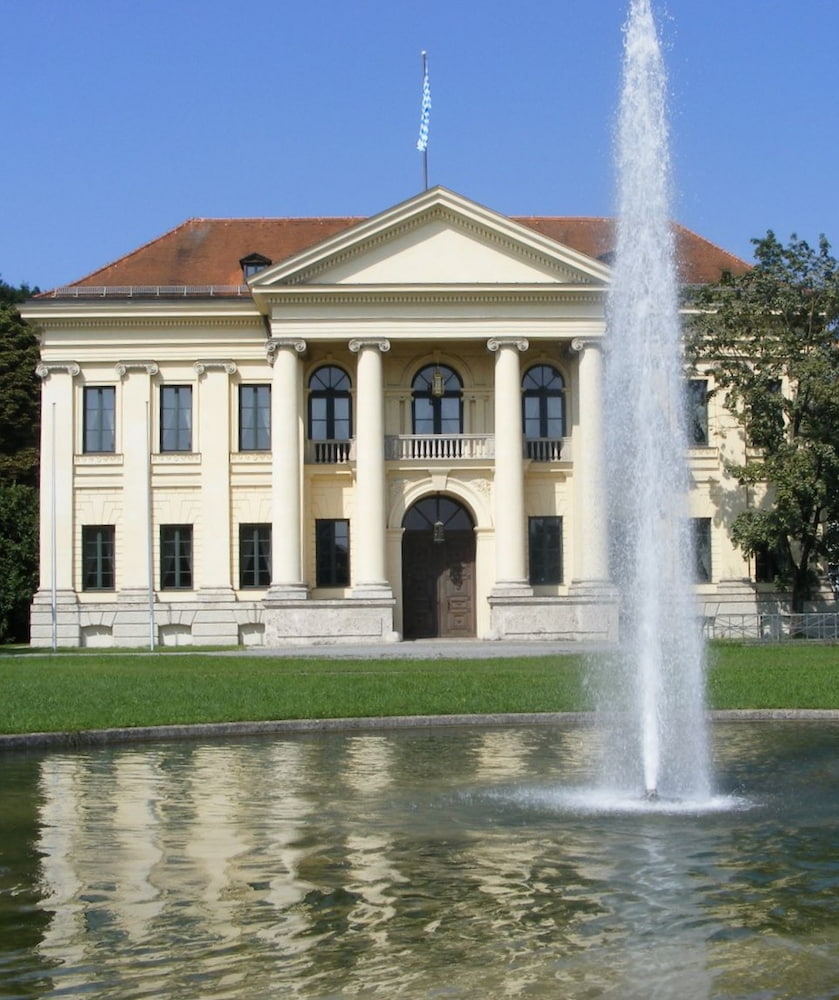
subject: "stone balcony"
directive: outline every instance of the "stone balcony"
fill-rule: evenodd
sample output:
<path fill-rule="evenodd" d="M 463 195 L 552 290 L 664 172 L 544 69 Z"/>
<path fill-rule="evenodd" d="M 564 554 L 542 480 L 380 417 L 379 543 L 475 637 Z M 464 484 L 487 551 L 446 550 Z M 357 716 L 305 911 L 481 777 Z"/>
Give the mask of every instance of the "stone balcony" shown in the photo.
<path fill-rule="evenodd" d="M 386 435 L 385 440 L 385 460 L 390 461 L 478 461 L 495 459 L 495 439 L 493 434 L 441 434 L 437 435 Z M 305 460 L 307 464 L 343 465 L 355 462 L 356 444 L 354 439 L 306 441 Z M 523 440 L 523 457 L 529 461 L 550 463 L 570 460 L 570 438 L 539 438 Z"/>

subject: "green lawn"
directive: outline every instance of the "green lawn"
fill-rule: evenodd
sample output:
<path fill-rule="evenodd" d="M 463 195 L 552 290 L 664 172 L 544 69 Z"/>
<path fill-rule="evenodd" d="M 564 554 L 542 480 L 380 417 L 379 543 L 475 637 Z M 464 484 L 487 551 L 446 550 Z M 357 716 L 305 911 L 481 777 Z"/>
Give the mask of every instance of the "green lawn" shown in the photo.
<path fill-rule="evenodd" d="M 58 656 L 0 655 L 0 733 L 63 731 L 200 722 L 468 713 L 573 711 L 591 708 L 585 689 L 586 662 L 582 656 L 476 660 L 374 660 L 291 659 L 244 655 L 220 656 L 209 652 L 139 654 L 82 652 Z M 716 644 L 711 647 L 708 682 L 710 708 L 839 708 L 839 647 L 791 643 L 777 646 Z"/>

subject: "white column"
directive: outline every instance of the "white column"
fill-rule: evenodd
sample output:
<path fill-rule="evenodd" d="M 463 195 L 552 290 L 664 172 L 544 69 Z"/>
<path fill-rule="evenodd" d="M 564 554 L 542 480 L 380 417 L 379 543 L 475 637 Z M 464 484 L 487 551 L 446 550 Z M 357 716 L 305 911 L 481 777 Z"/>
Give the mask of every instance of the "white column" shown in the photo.
<path fill-rule="evenodd" d="M 272 482 L 272 583 L 266 599 L 305 599 L 308 595 L 302 569 L 301 525 L 302 507 L 300 372 L 299 358 L 306 349 L 306 341 L 299 339 L 270 338 L 267 344 L 268 359 L 273 365 L 271 400 Z"/>
<path fill-rule="evenodd" d="M 493 592 L 495 596 L 522 596 L 532 593 L 527 578 L 525 543 L 523 436 L 521 405 L 521 379 L 519 353 L 528 349 L 528 340 L 520 338 L 490 339 L 488 349 L 496 353 L 494 391 L 495 455 L 494 498 L 496 565 L 496 580 Z"/>
<path fill-rule="evenodd" d="M 358 354 L 355 402 L 356 474 L 352 548 L 353 552 L 353 595 L 357 597 L 392 597 L 392 591 L 386 576 L 386 537 L 383 376 L 382 371 L 382 354 L 391 349 L 387 339 L 357 339 L 349 342 L 350 351 Z"/>
<path fill-rule="evenodd" d="M 201 454 L 201 575 L 198 597 L 204 599 L 233 599 L 231 576 L 230 439 L 230 377 L 238 369 L 233 361 L 204 360 L 196 362 L 193 367 L 198 378 L 198 436 Z"/>
<path fill-rule="evenodd" d="M 578 378 L 579 420 L 573 444 L 574 481 L 574 561 L 573 584 L 602 584 L 608 581 L 608 558 L 605 493 L 605 483 L 603 473 L 602 428 L 602 356 L 600 340 L 585 340 L 576 337 L 571 344 L 571 349 L 579 355 Z"/>
<path fill-rule="evenodd" d="M 73 595 L 74 511 L 73 483 L 74 473 L 74 377 L 80 374 L 80 366 L 74 362 L 40 362 L 35 371 L 42 381 L 40 491 L 40 590 L 35 602 L 42 605 L 54 598 L 65 602 Z"/>

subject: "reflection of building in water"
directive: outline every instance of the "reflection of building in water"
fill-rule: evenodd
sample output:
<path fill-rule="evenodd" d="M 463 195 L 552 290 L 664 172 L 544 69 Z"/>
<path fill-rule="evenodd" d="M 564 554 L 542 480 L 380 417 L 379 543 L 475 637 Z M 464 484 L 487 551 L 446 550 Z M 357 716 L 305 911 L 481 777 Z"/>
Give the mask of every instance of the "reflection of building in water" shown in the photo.
<path fill-rule="evenodd" d="M 391 782 L 392 753 L 391 742 L 388 738 L 371 735 L 349 738 L 347 745 L 346 765 L 340 778 L 358 793 L 379 792 L 386 788 Z"/>
<path fill-rule="evenodd" d="M 526 771 L 526 761 L 531 751 L 528 738 L 519 730 L 500 729 L 487 731 L 480 734 L 476 751 L 476 777 L 481 779 L 515 777 Z"/>
<path fill-rule="evenodd" d="M 44 909 L 49 917 L 38 949 L 45 961 L 70 971 L 61 972 L 61 988 L 68 989 L 129 974 L 118 970 L 120 949 L 139 953 L 159 947 L 168 985 L 195 975 L 198 965 L 214 966 L 213 952 L 226 941 L 252 935 L 281 944 L 287 954 L 313 947 L 309 914 L 300 904 L 313 886 L 299 875 L 301 860 L 314 850 L 306 835 L 316 806 L 308 790 L 321 788 L 321 779 L 309 772 L 316 751 L 314 744 L 277 742 L 260 746 L 178 747 L 152 751 L 121 751 L 45 757 L 41 764 L 38 850 Z M 195 968 L 166 969 L 175 938 L 188 950 L 204 942 Z M 248 970 L 234 968 L 230 975 L 245 977 Z"/>

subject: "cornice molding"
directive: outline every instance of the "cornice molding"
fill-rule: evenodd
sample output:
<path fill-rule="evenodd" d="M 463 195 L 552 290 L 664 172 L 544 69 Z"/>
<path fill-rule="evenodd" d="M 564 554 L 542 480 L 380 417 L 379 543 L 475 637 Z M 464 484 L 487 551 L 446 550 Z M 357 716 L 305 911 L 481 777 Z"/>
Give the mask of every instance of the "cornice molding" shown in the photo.
<path fill-rule="evenodd" d="M 319 289 L 309 288 L 302 289 L 278 288 L 268 296 L 271 308 L 330 304 L 341 306 L 376 305 L 484 305 L 528 305 L 550 303 L 579 303 L 600 304 L 605 297 L 606 289 L 593 288 L 588 290 L 577 288 L 571 290 L 549 286 L 543 290 L 530 288 L 526 291 L 514 288 L 499 290 L 455 289 L 451 291 L 437 288 L 426 291 L 420 289 L 400 290 L 369 288 L 350 289 L 344 286 L 323 286 Z"/>
<path fill-rule="evenodd" d="M 74 361 L 40 361 L 35 368 L 35 373 L 37 377 L 43 380 L 48 379 L 54 372 L 64 372 L 72 377 L 78 376 L 81 371 L 80 365 Z"/>
<path fill-rule="evenodd" d="M 144 316 L 52 315 L 39 315 L 35 324 L 41 329 L 83 330 L 87 331 L 105 329 L 151 329 L 192 327 L 198 329 L 249 329 L 259 336 L 264 333 L 263 317 L 261 313 L 255 313 L 249 316 L 206 317 L 196 312 L 174 316 L 170 314 L 162 315 L 149 314 Z"/>

